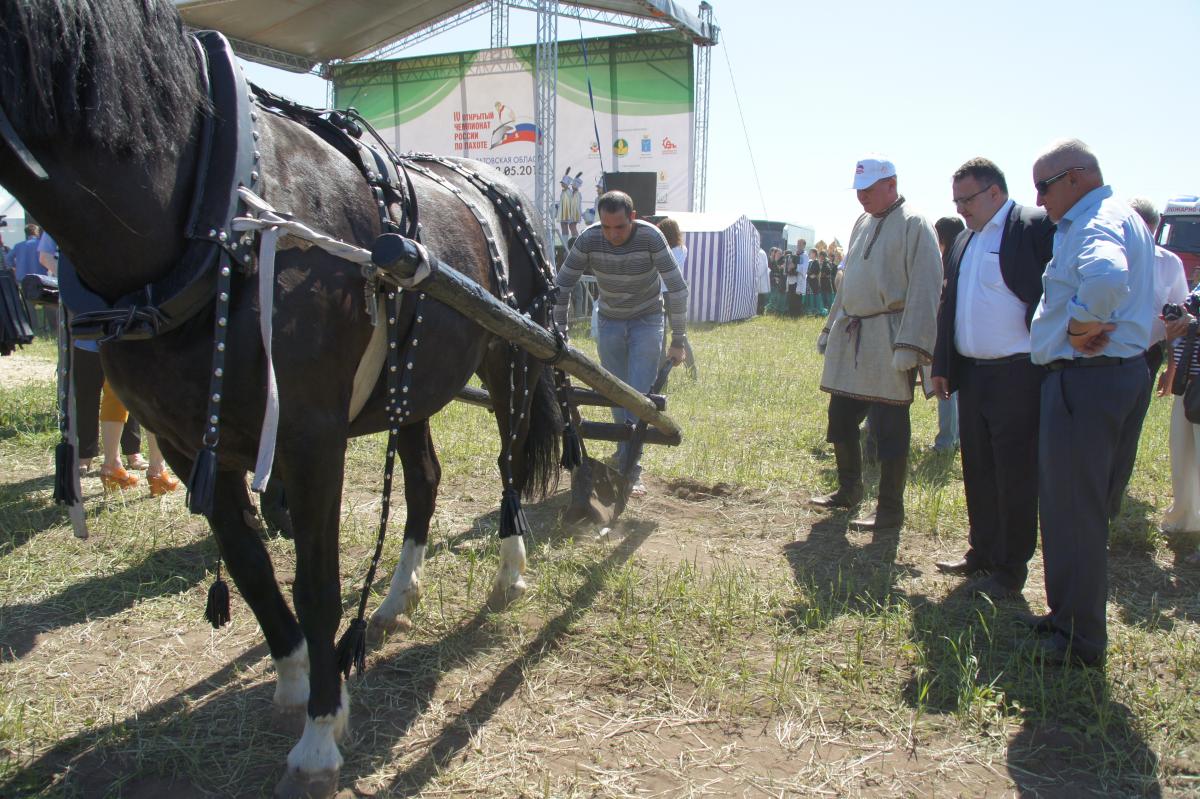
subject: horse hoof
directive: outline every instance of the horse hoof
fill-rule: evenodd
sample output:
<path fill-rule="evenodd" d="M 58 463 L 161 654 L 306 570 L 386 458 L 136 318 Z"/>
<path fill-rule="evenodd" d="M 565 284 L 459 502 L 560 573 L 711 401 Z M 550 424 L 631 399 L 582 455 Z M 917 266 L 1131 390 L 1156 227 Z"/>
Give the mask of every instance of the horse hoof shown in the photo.
<path fill-rule="evenodd" d="M 524 596 L 527 590 L 526 582 L 522 579 L 507 587 L 496 585 L 489 596 L 487 603 L 488 609 L 494 612 L 505 610 Z"/>
<path fill-rule="evenodd" d="M 373 614 L 370 619 L 368 627 L 368 641 L 373 645 L 380 643 L 386 638 L 393 635 L 409 632 L 413 627 L 411 620 L 403 614 L 393 617 L 377 614 Z"/>
<path fill-rule="evenodd" d="M 274 791 L 274 799 L 332 799 L 337 792 L 338 770 L 330 770 L 315 772 L 306 772 L 289 768 L 283 779 L 278 783 Z"/>

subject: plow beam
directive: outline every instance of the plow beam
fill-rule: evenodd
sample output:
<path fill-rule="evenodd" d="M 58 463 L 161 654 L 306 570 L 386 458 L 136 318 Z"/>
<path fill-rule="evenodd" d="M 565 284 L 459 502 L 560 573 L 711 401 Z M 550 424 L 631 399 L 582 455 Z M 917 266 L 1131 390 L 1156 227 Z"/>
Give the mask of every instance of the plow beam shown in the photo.
<path fill-rule="evenodd" d="M 565 342 L 561 344 L 552 334 L 530 318 L 509 307 L 482 287 L 453 268 L 431 256 L 418 243 L 397 234 L 383 234 L 377 238 L 372 249 L 372 260 L 382 280 L 407 290 L 421 291 L 463 314 L 481 327 L 579 379 L 613 404 L 624 409 L 677 443 L 682 440 L 682 428 L 650 399 L 616 377 L 586 355 Z"/>

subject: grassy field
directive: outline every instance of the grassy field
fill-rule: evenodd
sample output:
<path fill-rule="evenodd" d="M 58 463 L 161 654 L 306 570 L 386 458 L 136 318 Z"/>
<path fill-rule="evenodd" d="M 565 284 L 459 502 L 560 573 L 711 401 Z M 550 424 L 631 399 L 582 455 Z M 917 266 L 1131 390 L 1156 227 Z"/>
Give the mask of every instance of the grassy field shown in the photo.
<path fill-rule="evenodd" d="M 996 604 L 969 597 L 960 580 L 937 574 L 932 562 L 963 552 L 966 515 L 958 458 L 926 452 L 936 433 L 936 403 L 916 403 L 907 524 L 899 534 L 874 536 L 847 531 L 848 515 L 813 512 L 804 501 L 834 486 L 813 320 L 760 319 L 694 331 L 700 378 L 672 377 L 669 410 L 686 428 L 682 447 L 653 449 L 645 459 L 648 491 L 608 537 L 559 525 L 566 489 L 527 508 L 533 525 L 528 596 L 502 613 L 483 607 L 497 563 L 498 440 L 488 413 L 462 404 L 447 408 L 433 425 L 445 473 L 432 535 L 423 601 L 410 630 L 373 649 L 364 676 L 352 680 L 351 724 L 341 781 L 345 796 L 1200 796 L 1200 572 L 1176 566 L 1155 525 L 1169 501 L 1168 400 L 1155 400 L 1146 422 L 1136 470 L 1110 546 L 1109 660 L 1104 670 L 1045 669 L 1027 653 L 1033 638 L 1011 618 L 1015 610 L 1045 608 L 1039 554 L 1023 601 Z M 253 618 L 235 593 L 232 624 L 215 632 L 201 618 L 216 548 L 201 520 L 186 514 L 181 495 L 152 500 L 142 491 L 103 496 L 97 479 L 84 479 L 91 539 L 74 540 L 64 512 L 51 503 L 54 386 L 46 379 L 0 387 L 0 796 L 252 797 L 269 794 L 303 721 L 272 710 L 273 671 Z M 373 545 L 383 458 L 382 438 L 352 441 L 341 517 L 343 598 L 348 615 Z M 287 541 L 271 540 L 278 577 L 289 582 L 294 562 Z M 400 520 L 395 516 L 383 563 L 398 556 Z M 31 354 L 49 360 L 54 350 L 43 342 Z"/>

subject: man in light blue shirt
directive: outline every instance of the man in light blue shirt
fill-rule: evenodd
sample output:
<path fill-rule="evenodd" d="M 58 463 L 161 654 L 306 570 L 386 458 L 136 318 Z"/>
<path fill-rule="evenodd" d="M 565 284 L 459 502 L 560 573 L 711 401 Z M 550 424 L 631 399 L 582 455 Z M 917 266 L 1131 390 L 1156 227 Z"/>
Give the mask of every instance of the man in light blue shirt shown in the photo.
<path fill-rule="evenodd" d="M 1031 325 L 1031 359 L 1048 369 L 1042 383 L 1039 435 L 1039 491 L 1048 615 L 1026 619 L 1035 629 L 1050 636 L 1039 646 L 1046 662 L 1102 664 L 1106 647 L 1107 555 L 1108 524 L 1119 507 L 1132 467 L 1151 388 L 1144 352 L 1149 344 L 1151 325 L 1160 310 L 1155 308 L 1154 244 L 1145 226 L 1127 204 L 1114 199 L 1093 153 L 1079 140 L 1056 143 L 1034 163 L 1033 176 L 1038 202 L 1057 225 L 1053 256 L 1043 276 L 1044 293 Z"/>

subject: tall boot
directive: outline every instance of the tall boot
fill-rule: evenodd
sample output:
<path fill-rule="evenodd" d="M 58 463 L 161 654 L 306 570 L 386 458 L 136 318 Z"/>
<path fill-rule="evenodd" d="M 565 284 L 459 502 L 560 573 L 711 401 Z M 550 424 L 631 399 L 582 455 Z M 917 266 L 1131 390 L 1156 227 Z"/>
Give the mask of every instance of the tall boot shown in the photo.
<path fill-rule="evenodd" d="M 904 523 L 904 509 L 903 498 L 907 477 L 907 455 L 896 458 L 880 460 L 880 478 L 878 499 L 876 512 L 860 519 L 852 520 L 851 526 L 860 530 L 883 531 L 898 530 Z"/>
<path fill-rule="evenodd" d="M 863 498 L 864 490 L 862 478 L 862 466 L 861 451 L 857 439 L 851 441 L 835 443 L 834 448 L 839 487 L 837 491 L 830 495 L 813 497 L 810 501 L 811 505 L 829 508 L 850 508 L 859 504 Z"/>

